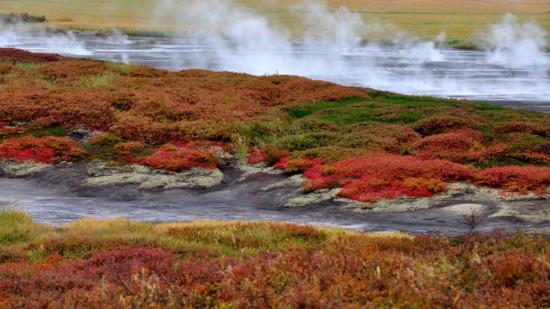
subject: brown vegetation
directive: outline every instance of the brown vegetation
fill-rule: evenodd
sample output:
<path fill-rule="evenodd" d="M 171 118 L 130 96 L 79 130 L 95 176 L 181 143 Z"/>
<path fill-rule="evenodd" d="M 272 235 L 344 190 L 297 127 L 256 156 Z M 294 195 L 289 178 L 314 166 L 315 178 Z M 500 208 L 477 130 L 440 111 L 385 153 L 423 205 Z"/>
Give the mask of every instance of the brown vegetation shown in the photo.
<path fill-rule="evenodd" d="M 80 146 L 90 151 L 89 157 L 144 164 L 153 167 L 177 172 L 196 167 L 217 168 L 220 152 L 230 152 L 252 164 L 267 163 L 292 174 L 306 172 L 306 190 L 342 187 L 342 196 L 367 201 L 405 196 L 424 197 L 446 191 L 448 182 L 465 181 L 515 192 L 545 194 L 550 183 L 550 118 L 548 114 L 506 109 L 497 106 L 440 99 L 411 97 L 371 90 L 345 87 L 326 82 L 291 76 L 268 76 L 256 77 L 244 74 L 195 70 L 176 72 L 163 71 L 144 66 L 134 66 L 29 53 L 10 49 L 0 49 L 0 122 L 0 148 L 3 159 L 32 160 L 45 163 L 81 158 L 81 154 L 68 156 L 49 140 L 49 135 L 63 136 L 76 129 L 93 132 L 91 141 L 79 140 Z M 29 147 L 39 149 L 47 158 L 33 154 Z M 25 135 L 34 135 L 44 139 L 31 139 Z M 63 149 L 76 149 L 77 144 Z"/>
<path fill-rule="evenodd" d="M 35 224 L 22 213 L 0 213 L 0 307 L 43 308 L 91 307 L 100 308 L 296 308 L 433 307 L 460 308 L 482 307 L 495 308 L 526 307 L 546 307 L 550 305 L 550 253 L 550 243 L 547 238 L 520 233 L 513 235 L 472 235 L 465 237 L 422 236 L 414 237 L 400 234 L 372 235 L 286 224 L 269 223 L 219 222 L 177 223 L 156 225 L 118 220 L 108 221 L 84 220 L 56 229 Z"/>

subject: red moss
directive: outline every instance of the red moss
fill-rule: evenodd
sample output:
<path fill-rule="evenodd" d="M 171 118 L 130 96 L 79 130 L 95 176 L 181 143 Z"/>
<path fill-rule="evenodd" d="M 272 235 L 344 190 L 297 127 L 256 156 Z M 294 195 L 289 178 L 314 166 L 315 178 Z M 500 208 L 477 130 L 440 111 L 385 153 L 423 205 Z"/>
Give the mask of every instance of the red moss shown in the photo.
<path fill-rule="evenodd" d="M 23 130 L 21 128 L 10 126 L 3 122 L 0 122 L 0 136 L 4 136 L 16 134 L 21 133 Z"/>
<path fill-rule="evenodd" d="M 266 151 L 261 149 L 255 148 L 247 154 L 247 163 L 252 165 L 256 164 L 265 163 L 268 161 L 268 155 Z"/>
<path fill-rule="evenodd" d="M 461 118 L 450 116 L 435 116 L 422 119 L 414 125 L 415 130 L 424 136 L 427 136 L 435 134 L 440 134 L 461 129 L 469 128 L 470 126 L 467 121 Z"/>
<path fill-rule="evenodd" d="M 140 142 L 129 141 L 131 142 L 125 142 L 117 143 L 114 147 L 114 152 L 118 159 L 125 162 L 137 162 L 136 156 L 145 149 L 145 145 Z"/>
<path fill-rule="evenodd" d="M 143 162 L 147 165 L 157 169 L 161 169 L 174 172 L 179 172 L 193 168 L 198 168 L 213 169 L 217 168 L 218 159 L 214 151 L 207 149 L 192 149 L 185 145 L 181 145 L 177 146 L 173 144 L 165 144 L 160 149 L 150 156 L 144 159 Z"/>
<path fill-rule="evenodd" d="M 528 122 L 509 122 L 511 123 L 506 123 L 496 127 L 495 132 L 501 134 L 518 132 L 519 133 L 529 133 L 541 136 L 546 137 L 550 135 L 549 131 L 542 127 Z"/>
<path fill-rule="evenodd" d="M 62 161 L 68 161 L 84 157 L 85 151 L 80 148 L 76 142 L 69 138 L 65 137 L 54 137 L 50 136 L 41 138 L 37 138 L 29 136 L 24 136 L 26 137 L 7 139 L 0 144 L 0 159 L 4 159 L 20 161 L 29 161 L 50 164 L 56 163 Z"/>
<path fill-rule="evenodd" d="M 61 57 L 56 55 L 39 53 L 33 53 L 17 49 L 9 48 L 0 48 L 0 62 L 6 61 L 7 62 L 31 62 L 36 63 L 60 61 Z"/>
<path fill-rule="evenodd" d="M 303 158 L 291 158 L 288 157 L 281 159 L 278 163 L 274 165 L 274 168 L 280 169 L 288 173 L 302 173 L 314 167 L 320 167 L 323 163 L 323 161 L 319 159 Z"/>
<path fill-rule="evenodd" d="M 375 202 L 382 199 L 394 199 L 407 196 L 416 198 L 425 197 L 430 197 L 438 193 L 444 192 L 448 189 L 446 185 L 442 180 L 436 179 L 412 178 L 393 180 L 385 180 L 366 176 L 359 179 L 354 180 L 343 187 L 340 196 L 355 200 L 367 202 Z"/>
<path fill-rule="evenodd" d="M 484 146 L 482 144 L 483 136 L 480 132 L 467 129 L 452 132 L 433 135 L 429 136 L 418 142 L 414 145 L 418 152 L 417 157 L 424 159 L 443 159 L 458 162 L 462 162 L 467 159 L 472 159 L 479 158 L 484 150 Z"/>
<path fill-rule="evenodd" d="M 530 191 L 542 194 L 547 193 L 547 189 L 550 185 L 550 168 L 545 167 L 525 166 L 508 166 L 504 167 L 497 167 L 484 170 L 475 175 L 475 182 L 480 185 L 504 189 L 510 192 L 515 192 L 526 193 Z"/>
<path fill-rule="evenodd" d="M 290 151 L 281 149 L 275 146 L 271 145 L 265 145 L 260 148 L 254 148 L 249 152 L 247 160 L 249 164 L 256 164 L 260 163 L 275 164 L 284 158 L 290 156 Z"/>
<path fill-rule="evenodd" d="M 374 201 L 384 198 L 395 198 L 403 196 L 410 196 L 414 197 L 429 196 L 446 190 L 445 181 L 451 181 L 470 180 L 473 176 L 473 170 L 469 167 L 443 160 L 422 160 L 411 156 L 383 155 L 369 155 L 357 158 L 352 158 L 328 165 L 315 165 L 306 171 L 305 175 L 309 180 L 306 186 L 306 190 L 317 190 L 332 187 L 343 187 L 342 196 L 363 201 Z"/>

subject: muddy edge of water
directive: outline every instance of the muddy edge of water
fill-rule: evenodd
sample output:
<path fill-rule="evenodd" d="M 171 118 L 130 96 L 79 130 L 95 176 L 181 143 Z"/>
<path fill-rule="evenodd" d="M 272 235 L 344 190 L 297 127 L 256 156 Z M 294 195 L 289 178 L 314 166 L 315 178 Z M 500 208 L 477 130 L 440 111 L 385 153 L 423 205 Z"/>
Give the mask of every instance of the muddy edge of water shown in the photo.
<path fill-rule="evenodd" d="M 142 189 L 135 185 L 85 186 L 84 182 L 88 177 L 89 166 L 82 164 L 71 164 L 47 168 L 40 172 L 26 178 L 10 178 L 0 175 L 0 207 L 6 208 L 15 207 L 28 213 L 38 222 L 60 225 L 85 217 L 109 218 L 124 217 L 134 220 L 153 222 L 165 222 L 207 219 L 232 220 L 271 220 L 314 225 L 326 225 L 371 232 L 400 231 L 415 234 L 436 234 L 454 235 L 466 233 L 470 227 L 466 218 L 475 209 L 482 221 L 476 230 L 486 232 L 497 230 L 509 233 L 519 229 L 546 233 L 550 232 L 550 206 L 547 200 L 532 200 L 508 202 L 481 201 L 465 196 L 454 196 L 435 202 L 432 208 L 400 212 L 362 211 L 348 203 L 333 199 L 313 199 L 307 207 L 284 208 L 289 199 L 304 197 L 299 184 L 288 181 L 288 177 L 259 170 L 243 179 L 243 171 L 233 166 L 224 169 L 224 178 L 221 184 L 208 189 L 174 189 L 170 190 Z"/>

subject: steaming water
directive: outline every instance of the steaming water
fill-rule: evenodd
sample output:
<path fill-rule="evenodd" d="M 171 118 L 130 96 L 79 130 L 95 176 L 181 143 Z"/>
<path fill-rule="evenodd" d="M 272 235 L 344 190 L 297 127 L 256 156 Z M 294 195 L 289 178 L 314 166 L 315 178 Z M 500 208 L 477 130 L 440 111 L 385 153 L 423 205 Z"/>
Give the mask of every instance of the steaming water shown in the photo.
<path fill-rule="evenodd" d="M 1 36 L 0 46 L 18 48 L 39 52 L 54 52 L 70 56 L 119 61 L 134 64 L 144 64 L 163 69 L 176 70 L 196 68 L 220 71 L 239 71 L 258 75 L 267 74 L 293 74 L 350 85 L 374 88 L 407 94 L 459 98 L 489 101 L 519 107 L 550 111 L 550 63 L 515 67 L 498 62 L 498 56 L 484 51 L 475 51 L 434 48 L 431 43 L 420 43 L 412 45 L 365 45 L 342 52 L 336 52 L 314 42 L 294 42 L 288 49 L 273 49 L 250 51 L 246 54 L 221 52 L 217 40 L 198 37 L 163 38 L 133 37 L 61 36 L 57 38 L 48 37 L 41 40 L 31 33 L 20 33 L 16 36 Z M 550 54 L 544 55 L 550 59 Z"/>

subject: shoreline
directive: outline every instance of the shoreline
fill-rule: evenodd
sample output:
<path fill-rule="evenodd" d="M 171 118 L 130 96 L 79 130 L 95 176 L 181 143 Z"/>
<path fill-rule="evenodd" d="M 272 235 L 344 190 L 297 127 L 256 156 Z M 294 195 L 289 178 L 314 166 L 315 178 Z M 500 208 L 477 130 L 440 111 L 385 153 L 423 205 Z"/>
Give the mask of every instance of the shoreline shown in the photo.
<path fill-rule="evenodd" d="M 427 234 L 462 235 L 468 232 L 467 216 L 476 215 L 481 222 L 477 228 L 479 232 L 488 233 L 496 231 L 512 233 L 519 229 L 535 233 L 550 234 L 550 211 L 544 211 L 548 199 L 539 197 L 500 197 L 498 192 L 468 188 L 470 193 L 450 192 L 444 195 L 422 200 L 402 199 L 382 201 L 376 209 L 362 209 L 362 203 L 337 197 L 327 192 L 303 194 L 301 182 L 270 168 L 226 166 L 223 170 L 223 180 L 210 183 L 209 187 L 198 185 L 173 185 L 179 178 L 173 178 L 168 182 L 160 182 L 154 177 L 166 177 L 171 174 L 155 171 L 147 177 L 147 183 L 156 183 L 155 187 L 140 185 L 142 172 L 138 168 L 133 176 L 127 172 L 131 167 L 106 168 L 98 162 L 94 163 L 63 164 L 34 170 L 27 166 L 30 172 L 27 176 L 3 174 L 0 181 L 5 190 L 2 210 L 14 208 L 27 212 L 39 222 L 61 226 L 79 219 L 91 217 L 102 219 L 122 217 L 141 222 L 164 223 L 181 221 L 214 220 L 276 221 L 315 226 L 329 226 L 365 232 L 390 232 L 395 231 L 418 235 Z M 39 205 L 42 199 L 48 200 L 47 205 Z M 193 183 L 189 176 L 184 176 L 185 181 Z"/>

